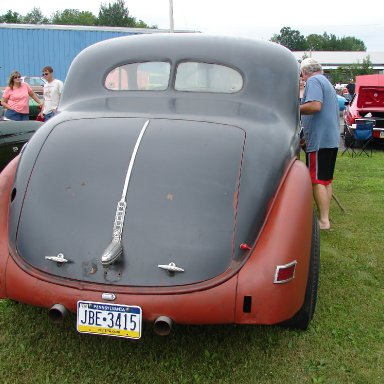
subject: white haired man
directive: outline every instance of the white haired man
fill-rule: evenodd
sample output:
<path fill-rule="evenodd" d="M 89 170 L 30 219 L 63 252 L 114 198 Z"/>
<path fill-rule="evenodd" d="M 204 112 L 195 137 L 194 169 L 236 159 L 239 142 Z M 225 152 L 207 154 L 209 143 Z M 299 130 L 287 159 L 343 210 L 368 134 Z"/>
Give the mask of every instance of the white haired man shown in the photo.
<path fill-rule="evenodd" d="M 301 75 L 306 83 L 305 89 L 300 110 L 302 117 L 302 122 L 306 146 L 306 162 L 310 171 L 313 189 L 313 196 L 318 209 L 318 218 L 320 229 L 330 229 L 329 213 L 332 196 L 332 184 L 334 171 L 340 138 L 339 117 L 339 109 L 338 102 L 335 90 L 333 86 L 323 74 L 321 65 L 315 60 L 311 58 L 307 58 L 302 61 L 300 67 Z"/>

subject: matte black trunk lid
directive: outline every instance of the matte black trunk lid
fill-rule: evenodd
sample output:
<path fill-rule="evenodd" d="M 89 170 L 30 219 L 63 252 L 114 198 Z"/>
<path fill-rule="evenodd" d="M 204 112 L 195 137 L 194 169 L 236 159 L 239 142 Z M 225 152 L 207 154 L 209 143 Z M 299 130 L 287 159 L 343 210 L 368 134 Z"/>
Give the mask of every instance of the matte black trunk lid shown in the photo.
<path fill-rule="evenodd" d="M 146 120 L 131 118 L 73 120 L 57 125 L 48 137 L 39 154 L 32 172 L 20 216 L 16 245 L 19 255 L 33 266 L 48 273 L 77 280 L 133 286 L 165 286 L 189 284 L 204 281 L 223 273 L 229 266 L 233 257 L 236 206 L 245 137 L 244 131 L 234 126 L 192 121 L 159 119 L 151 120 L 137 153 L 133 168 L 126 198 L 127 206 L 122 236 L 123 254 L 116 263 L 104 269 L 100 261 L 101 255 L 111 240 L 117 204 L 121 197 L 131 155 L 140 131 Z M 172 263 L 185 270 L 172 276 L 157 266 Z M 60 266 L 44 257 L 60 254 L 70 261 Z"/>

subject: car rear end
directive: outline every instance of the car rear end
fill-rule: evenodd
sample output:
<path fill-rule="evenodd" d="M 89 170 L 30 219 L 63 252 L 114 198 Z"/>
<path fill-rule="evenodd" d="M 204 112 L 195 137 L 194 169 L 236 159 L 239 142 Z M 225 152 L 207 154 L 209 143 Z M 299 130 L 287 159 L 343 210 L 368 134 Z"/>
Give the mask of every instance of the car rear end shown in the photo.
<path fill-rule="evenodd" d="M 373 137 L 380 142 L 384 142 L 384 75 L 365 75 L 356 77 L 356 94 L 345 115 L 345 121 L 348 128 L 353 130 L 356 126 L 356 119 L 366 119 L 374 122 Z"/>

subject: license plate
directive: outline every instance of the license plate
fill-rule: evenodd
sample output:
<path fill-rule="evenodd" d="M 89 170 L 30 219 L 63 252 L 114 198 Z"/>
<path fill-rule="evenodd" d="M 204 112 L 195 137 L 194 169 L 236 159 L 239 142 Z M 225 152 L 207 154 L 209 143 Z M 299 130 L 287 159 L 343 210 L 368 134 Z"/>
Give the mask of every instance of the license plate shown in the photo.
<path fill-rule="evenodd" d="M 384 138 L 384 131 L 380 131 L 380 138 Z"/>
<path fill-rule="evenodd" d="M 140 307 L 87 301 L 78 301 L 77 306 L 77 332 L 128 338 L 137 339 L 141 338 L 142 318 L 142 311 Z"/>

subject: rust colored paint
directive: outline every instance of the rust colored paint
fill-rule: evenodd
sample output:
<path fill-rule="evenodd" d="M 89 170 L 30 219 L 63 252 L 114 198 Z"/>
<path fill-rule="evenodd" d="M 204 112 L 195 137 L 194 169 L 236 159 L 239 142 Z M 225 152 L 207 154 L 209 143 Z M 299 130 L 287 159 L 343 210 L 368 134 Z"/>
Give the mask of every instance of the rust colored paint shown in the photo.
<path fill-rule="evenodd" d="M 117 293 L 115 303 L 140 306 L 143 311 L 143 320 L 148 321 L 153 321 L 160 315 L 167 316 L 177 323 L 192 324 L 208 324 L 233 323 L 237 277 L 235 276 L 222 284 L 207 290 L 185 294 L 159 295 L 154 294 L 150 295 L 131 294 Z M 93 290 L 87 289 L 78 289 L 50 283 L 36 278 L 21 270 L 14 260 L 10 257 L 7 270 L 7 281 L 12 282 L 7 291 L 8 297 L 30 305 L 49 308 L 58 303 L 64 305 L 70 312 L 76 312 L 77 300 L 103 301 L 101 295 L 105 292 L 114 292 L 111 286 L 106 286 L 101 291 L 100 286 L 94 285 Z"/>
<path fill-rule="evenodd" d="M 6 266 L 9 254 L 8 251 L 8 222 L 9 204 L 12 187 L 17 165 L 19 160 L 19 156 L 15 157 L 3 171 L 0 175 L 0 298 L 6 297 L 6 289 L 5 282 Z"/>
<path fill-rule="evenodd" d="M 296 161 L 281 186 L 273 204 L 265 225 L 248 261 L 247 266 L 239 272 L 236 309 L 236 323 L 273 324 L 291 318 L 300 308 L 303 304 L 309 266 L 309 258 L 311 245 L 312 229 L 311 213 L 313 209 L 309 175 L 306 167 L 302 162 Z M 297 260 L 296 277 L 291 281 L 284 284 L 274 284 L 274 277 L 276 266 L 285 264 Z M 252 296 L 252 311 L 248 313 L 243 313 L 243 296 Z M 305 182 L 308 184 L 308 188 L 304 188 Z"/>

